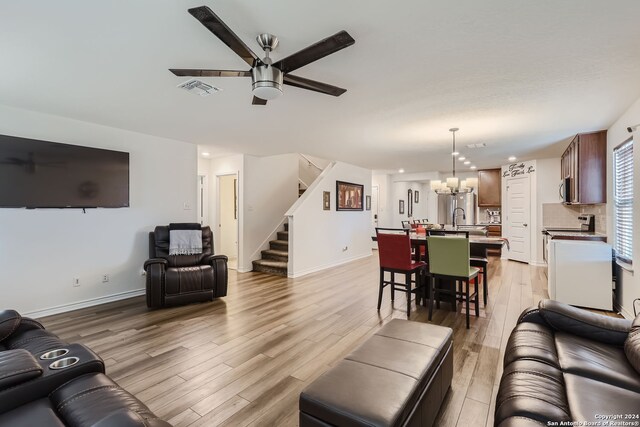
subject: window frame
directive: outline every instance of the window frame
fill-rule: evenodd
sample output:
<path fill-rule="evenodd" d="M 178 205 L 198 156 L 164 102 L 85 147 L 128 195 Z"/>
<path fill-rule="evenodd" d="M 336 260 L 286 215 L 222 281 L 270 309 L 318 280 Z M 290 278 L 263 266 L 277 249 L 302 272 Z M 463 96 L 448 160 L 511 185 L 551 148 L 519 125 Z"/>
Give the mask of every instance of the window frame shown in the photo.
<path fill-rule="evenodd" d="M 634 186 L 634 139 L 633 135 L 614 148 L 612 157 L 613 161 L 613 212 L 614 234 L 614 245 L 616 253 L 616 258 L 618 261 L 631 266 L 633 265 L 633 232 L 634 218 L 633 214 Z M 616 155 L 622 148 L 631 143 L 631 176 L 630 183 L 631 195 L 625 198 L 621 202 L 618 198 L 618 163 Z M 631 221 L 629 229 L 625 228 L 625 234 L 630 234 L 630 245 L 629 254 L 620 250 L 620 237 L 619 233 L 620 229 L 618 222 L 618 211 L 620 204 L 630 208 L 631 216 Z"/>

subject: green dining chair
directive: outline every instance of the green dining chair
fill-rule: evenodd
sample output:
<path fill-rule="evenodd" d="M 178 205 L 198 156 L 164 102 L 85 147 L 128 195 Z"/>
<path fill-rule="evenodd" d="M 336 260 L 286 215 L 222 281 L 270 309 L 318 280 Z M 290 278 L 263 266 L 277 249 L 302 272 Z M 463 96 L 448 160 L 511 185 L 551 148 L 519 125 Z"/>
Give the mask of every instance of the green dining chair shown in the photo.
<path fill-rule="evenodd" d="M 466 313 L 466 326 L 468 330 L 470 323 L 470 301 L 474 301 L 475 314 L 479 317 L 478 280 L 479 269 L 470 265 L 470 247 L 468 238 L 449 236 L 427 236 L 430 277 L 430 293 L 432 297 L 430 302 L 428 320 L 432 319 L 433 306 L 434 302 L 439 300 L 439 293 L 453 293 L 454 299 L 465 303 Z M 460 282 L 463 286 L 459 292 L 457 286 L 450 291 L 439 289 L 435 284 L 438 279 Z M 470 285 L 473 280 L 474 286 L 474 292 L 470 294 Z"/>

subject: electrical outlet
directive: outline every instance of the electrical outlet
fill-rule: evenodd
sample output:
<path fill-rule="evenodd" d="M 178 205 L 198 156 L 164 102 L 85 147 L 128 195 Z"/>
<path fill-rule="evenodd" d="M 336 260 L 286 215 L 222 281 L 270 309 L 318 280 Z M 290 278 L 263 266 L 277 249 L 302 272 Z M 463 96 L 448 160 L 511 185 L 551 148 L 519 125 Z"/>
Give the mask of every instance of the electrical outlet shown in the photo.
<path fill-rule="evenodd" d="M 79 287 L 80 285 L 80 279 L 78 278 L 73 278 L 73 282 L 72 280 L 73 287 Z"/>
<path fill-rule="evenodd" d="M 191 210 L 191 206 L 188 202 L 184 202 L 183 207 L 184 210 Z"/>
<path fill-rule="evenodd" d="M 102 278 L 102 282 L 105 283 L 109 282 L 109 276 L 108 274 L 104 274 Z"/>

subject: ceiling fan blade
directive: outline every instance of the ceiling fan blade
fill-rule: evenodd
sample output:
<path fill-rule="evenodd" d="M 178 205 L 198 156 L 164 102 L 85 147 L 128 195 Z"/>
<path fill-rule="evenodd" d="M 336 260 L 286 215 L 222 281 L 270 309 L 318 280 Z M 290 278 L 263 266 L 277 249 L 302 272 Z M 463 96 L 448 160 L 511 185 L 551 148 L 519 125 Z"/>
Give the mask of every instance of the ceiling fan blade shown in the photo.
<path fill-rule="evenodd" d="M 355 41 L 347 32 L 343 30 L 310 46 L 279 61 L 273 64 L 274 67 L 278 68 L 284 73 L 288 73 L 349 46 L 353 45 Z"/>
<path fill-rule="evenodd" d="M 255 96 L 254 96 L 252 101 L 252 105 L 265 105 L 267 104 L 267 100 L 262 99 Z"/>
<path fill-rule="evenodd" d="M 216 14 L 206 5 L 187 10 L 193 16 L 230 48 L 248 64 L 253 67 L 255 61 L 260 61 L 256 55 Z"/>
<path fill-rule="evenodd" d="M 169 69 L 174 75 L 179 76 L 202 77 L 251 77 L 251 71 L 222 70 L 194 69 Z"/>
<path fill-rule="evenodd" d="M 348 90 L 341 88 L 324 83 L 300 77 L 289 74 L 285 74 L 283 78 L 283 83 L 300 88 L 314 91 L 334 96 L 339 96 Z"/>

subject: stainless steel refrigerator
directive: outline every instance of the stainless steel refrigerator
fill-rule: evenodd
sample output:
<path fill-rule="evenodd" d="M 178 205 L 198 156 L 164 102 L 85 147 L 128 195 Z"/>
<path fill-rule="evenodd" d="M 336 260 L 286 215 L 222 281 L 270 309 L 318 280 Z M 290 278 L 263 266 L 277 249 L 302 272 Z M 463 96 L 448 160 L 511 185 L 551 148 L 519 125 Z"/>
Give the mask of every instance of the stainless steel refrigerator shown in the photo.
<path fill-rule="evenodd" d="M 438 224 L 452 225 L 454 209 L 459 208 L 455 212 L 457 225 L 471 225 L 475 224 L 476 206 L 476 197 L 475 193 L 461 193 L 456 195 L 452 194 L 438 194 Z"/>

